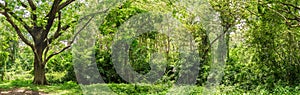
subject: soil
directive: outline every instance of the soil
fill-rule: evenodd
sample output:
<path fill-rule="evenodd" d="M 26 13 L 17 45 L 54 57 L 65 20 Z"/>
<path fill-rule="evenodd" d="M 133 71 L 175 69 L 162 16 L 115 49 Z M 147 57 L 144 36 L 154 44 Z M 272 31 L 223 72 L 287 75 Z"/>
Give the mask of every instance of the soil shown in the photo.
<path fill-rule="evenodd" d="M 37 91 L 35 91 L 22 89 L 16 88 L 15 89 L 7 90 L 0 89 L 0 95 L 50 95 L 46 93 L 45 92 Z"/>

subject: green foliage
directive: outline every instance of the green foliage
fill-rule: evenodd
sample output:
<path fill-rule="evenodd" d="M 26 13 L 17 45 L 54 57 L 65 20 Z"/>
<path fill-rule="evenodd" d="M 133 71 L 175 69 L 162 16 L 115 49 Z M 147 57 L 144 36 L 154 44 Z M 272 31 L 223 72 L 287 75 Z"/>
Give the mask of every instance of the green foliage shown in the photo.
<path fill-rule="evenodd" d="M 104 21 L 99 28 L 99 31 L 100 29 L 102 35 L 106 35 L 111 34 L 116 32 L 119 26 L 120 26 L 127 20 L 132 16 L 133 16 L 140 13 L 145 12 L 144 10 L 137 8 L 131 5 L 133 3 L 129 1 L 127 1 L 121 5 L 117 7 L 112 9 L 108 14 L 109 15 L 105 16 L 105 20 Z"/>
<path fill-rule="evenodd" d="M 162 85 L 147 85 L 131 84 L 109 84 L 108 87 L 109 87 L 113 90 L 111 91 L 117 92 L 117 94 L 144 94 L 142 95 L 149 94 L 164 94 L 168 87 L 166 87 Z"/>
<path fill-rule="evenodd" d="M 6 77 L 6 80 L 8 76 L 5 76 L 5 73 L 13 69 L 12 66 L 15 65 L 14 63 L 17 57 L 17 52 L 18 48 L 16 35 L 10 33 L 11 28 L 6 26 L 6 24 L 0 24 L 1 25 L 0 30 L 0 41 L 1 39 L 0 46 L 1 44 L 0 49 L 0 81 L 4 80 Z M 4 20 L 1 18 L 0 16 L 0 20 Z"/>
<path fill-rule="evenodd" d="M 226 55 L 226 61 L 224 75 L 221 82 L 222 86 L 218 88 L 217 94 L 260 94 L 264 95 L 273 94 L 277 95 L 286 94 L 299 94 L 300 66 L 300 44 L 299 19 L 300 15 L 299 0 L 283 1 L 270 0 L 268 1 L 258 1 L 246 2 L 242 0 L 217 1 L 209 0 L 210 6 L 197 6 L 197 10 L 206 9 L 210 9 L 216 11 L 218 15 L 211 16 L 208 12 L 191 12 L 187 9 L 187 5 L 179 3 L 175 3 L 176 0 L 127 0 L 119 6 L 114 6 L 107 14 L 102 22 L 97 23 L 99 32 L 97 36 L 96 46 L 78 49 L 83 51 L 79 52 L 88 56 L 79 56 L 84 60 L 72 58 L 79 55 L 72 55 L 70 50 L 55 56 L 46 65 L 47 77 L 50 83 L 54 83 L 54 87 L 40 86 L 46 91 L 54 92 L 58 89 L 66 90 L 70 88 L 75 87 L 70 93 L 79 92 L 79 86 L 75 83 L 76 79 L 73 65 L 74 61 L 85 63 L 91 63 L 90 59 L 92 55 L 95 55 L 97 68 L 93 68 L 90 64 L 79 64 L 79 67 L 90 68 L 88 69 L 80 69 L 81 72 L 86 72 L 92 69 L 98 69 L 104 81 L 111 84 L 93 84 L 93 82 L 86 82 L 88 88 L 107 86 L 118 94 L 155 94 L 162 95 L 166 94 L 171 86 L 161 84 L 169 84 L 176 83 L 178 76 L 183 76 L 178 72 L 191 65 L 185 65 L 186 60 L 178 57 L 184 54 L 178 52 L 178 43 L 166 35 L 158 32 L 159 30 L 150 31 L 131 39 L 129 51 L 129 61 L 134 70 L 140 74 L 147 74 L 152 69 L 151 64 L 154 63 L 167 66 L 164 76 L 153 85 L 147 84 L 122 84 L 127 82 L 120 77 L 116 71 L 112 62 L 112 45 L 119 28 L 134 16 L 145 13 L 156 12 L 161 14 L 170 12 L 175 19 L 179 21 L 193 36 L 192 42 L 197 43 L 197 52 L 199 55 L 200 67 L 194 67 L 200 69 L 197 81 L 197 86 L 204 86 L 210 74 L 209 72 L 213 67 L 215 60 L 211 60 L 216 56 L 221 57 Z M 0 72 L 1 80 L 14 80 L 7 83 L 1 83 L 0 88 L 5 89 L 10 89 L 14 87 L 29 87 L 29 89 L 40 90 L 35 85 L 31 85 L 29 81 L 20 81 L 32 78 L 33 70 L 33 54 L 30 47 L 26 47 L 18 41 L 16 35 L 11 34 L 12 27 L 5 27 L 7 23 L 1 23 L 0 30 Z M 216 32 L 206 28 L 207 20 L 212 22 L 215 18 L 219 18 L 224 35 L 218 34 L 221 40 L 225 41 L 227 49 L 226 54 L 222 55 L 214 55 L 212 46 L 220 46 L 217 48 L 222 48 L 220 44 L 212 43 L 213 40 L 211 35 Z M 61 11 L 65 19 L 60 22 L 67 24 L 74 20 L 78 19 L 78 15 L 72 15 L 82 4 L 76 4 Z M 64 46 L 60 41 L 65 41 L 70 38 L 73 32 L 64 33 L 62 37 L 54 41 L 52 49 L 49 53 L 53 52 Z M 192 87 L 187 92 L 185 87 L 175 87 L 174 91 L 195 94 L 197 95 L 203 91 L 203 87 Z M 45 10 L 50 10 L 50 6 L 46 1 L 38 6 L 41 8 L 33 12 L 37 14 L 45 14 Z M 151 61 L 157 52 L 162 54 L 166 58 L 165 62 L 158 63 L 160 60 Z M 14 0 L 10 0 L 8 8 L 14 9 L 14 5 L 22 6 Z M 39 16 L 37 25 L 42 26 L 46 24 L 45 19 Z M 27 13 L 24 9 L 14 11 L 20 15 Z M 182 75 L 191 75 L 196 72 L 184 72 Z M 91 76 L 90 81 L 95 81 L 98 77 Z M 88 94 L 93 94 L 93 89 L 89 89 Z M 83 37 L 88 37 L 92 35 L 82 34 Z M 185 36 L 183 33 L 179 32 L 178 35 Z M 86 50 L 94 50 L 95 54 Z M 58 26 L 58 23 L 54 23 L 54 27 Z M 196 21 L 198 16 L 201 21 Z M 51 28 L 51 31 L 55 31 L 55 28 Z M 49 35 L 55 34 L 50 31 Z M 0 17 L 1 22 L 5 20 Z M 26 19 L 25 22 L 31 22 Z M 16 24 L 21 25 L 21 23 Z"/>
<path fill-rule="evenodd" d="M 68 51 L 62 53 L 52 58 L 49 62 L 46 68 L 46 71 L 49 73 L 47 77 L 48 78 L 50 83 L 62 83 L 70 81 L 76 81 L 76 78 L 72 61 L 72 56 L 71 51 L 68 50 Z"/>
<path fill-rule="evenodd" d="M 284 1 L 270 1 L 255 2 L 246 2 L 240 3 L 239 1 L 233 2 L 222 2 L 216 3 L 221 5 L 228 4 L 232 4 L 233 8 L 240 9 L 242 10 L 236 10 L 233 12 L 229 12 L 232 10 L 223 10 L 226 9 L 231 8 L 230 5 L 221 6 L 217 6 L 221 11 L 231 15 L 237 15 L 238 19 L 242 19 L 246 22 L 237 22 L 244 26 L 238 26 L 245 28 L 235 29 L 241 34 L 233 34 L 236 35 L 240 35 L 240 38 L 230 38 L 236 41 L 240 41 L 239 43 L 235 43 L 230 49 L 229 57 L 226 64 L 225 75 L 223 79 L 223 84 L 228 85 L 234 85 L 239 88 L 248 90 L 255 89 L 260 86 L 264 86 L 264 89 L 268 90 L 275 89 L 278 85 L 283 86 L 288 86 L 297 85 L 299 76 L 299 58 L 298 54 L 299 50 L 299 43 L 295 40 L 299 38 L 298 34 L 299 28 L 291 26 L 289 23 L 294 23 L 296 22 L 289 18 L 300 14 L 291 12 L 286 14 L 287 11 L 293 11 L 294 5 L 298 6 L 298 3 L 291 4 Z M 289 7 L 290 9 L 286 8 Z"/>
<path fill-rule="evenodd" d="M 151 84 L 101 84 L 83 85 L 79 85 L 74 82 L 66 82 L 62 84 L 54 84 L 42 86 L 36 85 L 31 84 L 31 80 L 13 80 L 15 81 L 5 82 L 0 82 L 0 89 L 1 91 L 10 90 L 15 88 L 31 90 L 36 91 L 42 91 L 47 93 L 51 95 L 64 94 L 75 94 L 80 95 L 84 93 L 87 94 L 96 94 L 103 93 L 113 95 L 111 94 L 129 95 L 127 94 L 136 95 L 164 95 L 168 93 L 174 93 L 179 94 L 179 93 L 183 94 L 202 95 L 205 88 L 200 86 L 174 86 L 161 84 L 157 85 Z M 275 89 L 269 90 L 264 86 L 258 86 L 252 90 L 247 90 L 234 86 L 218 86 L 217 89 L 216 93 L 213 94 L 216 95 L 225 95 L 223 94 L 236 95 L 242 94 L 249 95 L 258 95 L 256 94 L 263 95 L 283 95 L 281 94 L 288 95 L 295 95 L 300 94 L 299 90 L 300 90 L 299 86 L 292 87 L 286 86 L 277 85 L 273 88 Z M 104 90 L 100 91 L 95 89 L 96 88 L 105 88 L 103 87 L 107 87 L 114 93 Z M 80 86 L 86 87 L 84 91 L 81 90 Z"/>

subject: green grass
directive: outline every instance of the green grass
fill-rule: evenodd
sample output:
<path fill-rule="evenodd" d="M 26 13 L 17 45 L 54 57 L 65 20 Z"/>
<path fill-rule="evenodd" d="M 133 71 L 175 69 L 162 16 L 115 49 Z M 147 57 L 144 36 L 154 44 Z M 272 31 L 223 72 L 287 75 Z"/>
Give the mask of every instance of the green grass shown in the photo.
<path fill-rule="evenodd" d="M 30 80 L 13 80 L 15 81 L 4 82 L 0 82 L 0 89 L 5 90 L 10 90 L 15 88 L 19 88 L 28 90 L 39 91 L 46 92 L 50 94 L 69 94 L 82 93 L 80 86 L 73 82 L 67 82 L 62 84 L 58 84 L 42 85 L 33 85 Z"/>
<path fill-rule="evenodd" d="M 300 86 L 294 87 L 290 87 L 286 86 L 284 87 L 279 85 L 272 89 L 272 91 L 267 90 L 266 88 L 262 86 L 258 86 L 256 89 L 250 90 L 239 89 L 238 87 L 228 86 L 220 86 L 215 89 L 205 89 L 204 87 L 194 86 L 174 86 L 162 84 L 150 85 L 152 84 L 102 84 L 84 85 L 79 85 L 74 82 L 68 82 L 60 84 L 54 84 L 42 86 L 38 85 L 33 85 L 30 80 L 13 80 L 15 81 L 10 81 L 0 82 L 0 89 L 5 90 L 9 90 L 17 88 L 36 91 L 40 91 L 55 95 L 76 95 L 80 94 L 97 95 L 101 94 L 102 95 L 114 95 L 112 94 L 119 95 L 164 95 L 168 94 L 175 95 L 200 95 L 204 94 L 203 91 L 207 91 L 210 92 L 214 91 L 216 95 L 271 95 L 300 95 Z M 82 86 L 82 90 L 81 87 Z"/>

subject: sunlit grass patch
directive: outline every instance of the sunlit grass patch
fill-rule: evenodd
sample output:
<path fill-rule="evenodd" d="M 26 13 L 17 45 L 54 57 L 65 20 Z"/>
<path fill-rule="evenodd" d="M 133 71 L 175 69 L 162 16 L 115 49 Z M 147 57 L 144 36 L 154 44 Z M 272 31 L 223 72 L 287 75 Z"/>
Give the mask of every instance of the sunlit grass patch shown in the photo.
<path fill-rule="evenodd" d="M 6 90 L 10 90 L 16 88 L 29 90 L 38 91 L 46 92 L 50 94 L 58 94 L 56 93 L 65 94 L 73 94 L 77 93 L 78 94 L 82 93 L 80 87 L 74 82 L 67 82 L 62 84 L 58 84 L 42 85 L 34 85 L 31 80 L 12 80 L 14 81 L 4 82 L 0 84 L 0 89 Z"/>

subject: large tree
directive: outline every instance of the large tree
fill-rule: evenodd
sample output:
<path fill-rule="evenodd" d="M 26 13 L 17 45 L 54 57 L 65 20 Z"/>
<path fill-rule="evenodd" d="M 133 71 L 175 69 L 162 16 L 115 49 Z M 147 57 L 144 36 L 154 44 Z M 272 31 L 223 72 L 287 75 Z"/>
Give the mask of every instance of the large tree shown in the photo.
<path fill-rule="evenodd" d="M 65 34 L 75 34 L 74 38 L 79 31 L 78 30 L 76 34 L 70 31 L 72 26 L 77 22 L 76 15 L 74 15 L 75 10 L 80 6 L 76 3 L 73 2 L 76 0 L 48 0 L 50 1 L 42 0 L 0 0 L 0 12 L 6 19 L 8 25 L 12 26 L 20 39 L 27 45 L 31 48 L 34 55 L 34 78 L 33 83 L 42 85 L 47 84 L 47 80 L 45 74 L 45 66 L 47 62 L 52 57 L 62 52 L 71 47 L 71 45 L 74 41 L 74 39 L 69 39 L 68 44 L 61 44 L 58 48 L 58 44 L 62 41 L 67 41 L 66 38 L 70 38 L 72 37 L 67 37 L 61 35 Z"/>

